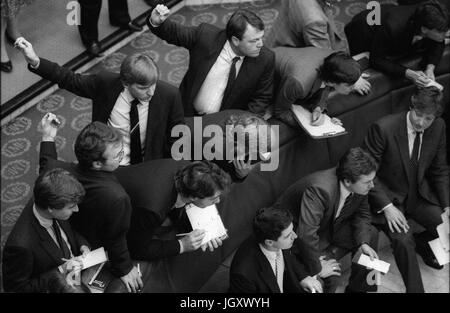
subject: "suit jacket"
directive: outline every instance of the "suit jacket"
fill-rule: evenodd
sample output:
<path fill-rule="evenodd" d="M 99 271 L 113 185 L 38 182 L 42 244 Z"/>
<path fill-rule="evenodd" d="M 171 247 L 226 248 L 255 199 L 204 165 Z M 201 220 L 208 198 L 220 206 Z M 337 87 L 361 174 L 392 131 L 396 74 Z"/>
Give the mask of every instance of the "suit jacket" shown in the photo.
<path fill-rule="evenodd" d="M 25 292 L 29 293 L 46 292 L 48 287 L 47 284 L 49 276 L 53 273 L 59 273 L 58 266 L 64 263 L 62 251 L 54 241 L 45 228 L 40 225 L 33 212 L 33 206 L 34 202 L 30 201 L 25 207 L 9 236 L 6 242 L 3 252 L 3 282 L 5 291 L 10 292 Z M 83 245 L 90 246 L 85 239 L 72 229 L 68 221 L 59 220 L 58 223 L 65 233 L 71 247 L 72 253 L 76 256 L 81 254 L 80 247 Z"/>
<path fill-rule="evenodd" d="M 381 25 L 376 25 L 372 26 L 368 25 L 366 17 L 372 11 L 367 10 L 363 11 L 355 16 L 345 29 L 352 55 L 366 51 L 370 51 L 370 63 L 372 67 L 390 75 L 403 77 L 407 68 L 396 62 L 395 59 L 408 54 L 414 51 L 423 51 L 423 58 L 421 62 L 421 67 L 425 68 L 427 64 L 431 64 L 438 65 L 442 56 L 445 46 L 445 42 L 436 42 L 426 38 L 422 40 L 416 45 L 412 46 L 412 41 L 418 31 L 413 24 L 412 19 L 418 5 L 416 5 L 387 8 L 382 6 L 381 13 Z"/>
<path fill-rule="evenodd" d="M 404 203 L 409 189 L 408 181 L 409 165 L 409 154 L 406 119 L 407 112 L 400 113 L 386 116 L 376 122 L 370 127 L 364 143 L 366 148 L 378 162 L 379 166 L 375 187 L 371 192 L 371 199 L 372 209 L 377 211 L 389 204 L 399 205 Z M 449 168 L 446 162 L 446 144 L 445 123 L 441 118 L 437 118 L 429 128 L 425 130 L 422 136 L 422 142 L 418 167 L 418 191 L 423 198 L 433 204 L 443 208 L 449 206 Z"/>
<path fill-rule="evenodd" d="M 193 116 L 195 113 L 193 102 L 210 70 L 216 61 L 227 39 L 225 31 L 208 24 L 202 24 L 197 27 L 184 27 L 175 22 L 168 20 L 158 27 L 153 27 L 147 19 L 147 24 L 152 32 L 159 37 L 171 44 L 184 47 L 189 50 L 190 55 L 189 62 L 189 68 L 182 81 L 180 86 L 180 90 L 183 100 L 185 116 Z M 273 89 L 273 80 L 275 61 L 274 53 L 265 47 L 262 47 L 259 57 L 245 57 L 241 67 L 226 102 L 222 104 L 221 110 L 234 109 L 250 110 L 255 113 L 264 114 L 267 107 L 271 104 Z"/>
<path fill-rule="evenodd" d="M 56 150 L 54 142 L 41 142 L 40 153 L 40 171 L 44 171 L 58 167 L 63 168 L 71 172 L 85 188 L 86 194 L 79 206 L 79 211 L 72 216 L 70 220 L 72 227 L 85 237 L 91 244 L 94 250 L 95 249 L 103 246 L 108 253 L 109 258 L 111 265 L 111 270 L 115 276 L 121 277 L 129 273 L 133 266 L 130 256 L 127 244 L 126 237 L 129 227 L 132 210 L 129 196 L 117 180 L 112 172 L 85 170 L 73 163 L 64 162 L 56 160 L 57 156 Z"/>
<path fill-rule="evenodd" d="M 282 46 L 287 47 L 298 47 L 314 46 L 320 48 L 347 51 L 346 42 L 338 32 L 333 18 L 328 18 L 324 11 L 324 5 L 322 0 L 283 0 L 281 6 L 280 13 L 265 41 L 266 45 L 271 48 Z"/>
<path fill-rule="evenodd" d="M 294 217 L 294 224 L 297 228 L 297 233 L 305 246 L 305 262 L 309 267 L 311 273 L 316 274 L 320 272 L 321 266 L 319 259 L 322 250 L 333 243 L 333 234 L 346 224 L 351 223 L 353 230 L 353 238 L 348 238 L 358 246 L 364 243 L 370 243 L 370 238 L 371 216 L 367 196 L 353 194 L 352 199 L 349 206 L 341 211 L 337 219 L 334 218 L 339 204 L 340 192 L 339 181 L 335 173 L 336 169 L 332 168 L 327 170 L 316 172 L 301 179 L 287 189 L 275 205 L 280 208 L 289 209 L 292 213 Z"/>
<path fill-rule="evenodd" d="M 268 260 L 261 250 L 255 238 L 251 236 L 239 247 L 232 261 L 230 269 L 230 286 L 229 291 L 236 293 L 281 293 L 277 282 L 276 277 Z M 303 292 L 299 282 L 308 276 L 304 269 L 302 264 L 294 257 L 290 250 L 282 250 L 285 266 L 283 281 L 283 293 L 298 293 Z"/>
<path fill-rule="evenodd" d="M 35 73 L 46 79 L 58 84 L 59 87 L 67 90 L 79 96 L 92 99 L 93 103 L 92 112 L 92 120 L 107 123 L 117 99 L 124 88 L 120 79 L 119 74 L 103 71 L 97 74 L 89 75 L 77 74 L 67 69 L 45 59 L 41 58 L 39 67 L 35 70 L 29 66 L 30 71 Z M 171 138 L 170 132 L 173 126 L 180 124 L 184 124 L 184 115 L 180 95 L 176 87 L 162 81 L 158 81 L 156 87 L 155 92 L 149 103 L 145 144 L 144 161 L 166 157 L 170 157 L 170 147 L 177 138 Z"/>
<path fill-rule="evenodd" d="M 159 235 L 162 229 L 161 226 L 167 217 L 172 217 L 174 226 L 184 227 L 183 221 L 180 222 L 180 216 L 171 215 L 175 203 L 177 198 L 177 193 L 174 186 L 174 177 L 176 172 L 181 168 L 191 162 L 183 161 L 177 161 L 170 159 L 161 159 L 130 166 L 119 168 L 115 173 L 118 180 L 129 195 L 133 209 L 128 237 L 128 241 L 130 252 L 134 258 L 138 259 L 155 260 L 174 256 L 179 254 L 180 248 L 177 238 L 163 238 Z M 144 186 L 141 182 L 145 182 Z"/>

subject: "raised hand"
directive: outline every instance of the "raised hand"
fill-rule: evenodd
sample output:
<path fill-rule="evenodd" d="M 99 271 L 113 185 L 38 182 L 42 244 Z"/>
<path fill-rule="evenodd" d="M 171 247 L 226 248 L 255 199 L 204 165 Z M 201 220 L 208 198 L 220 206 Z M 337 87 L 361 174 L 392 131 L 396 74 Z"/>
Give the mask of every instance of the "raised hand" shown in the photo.
<path fill-rule="evenodd" d="M 160 4 L 156 6 L 152 11 L 150 19 L 151 24 L 156 27 L 160 26 L 168 17 L 170 13 L 170 11 L 167 6 Z"/>
<path fill-rule="evenodd" d="M 35 67 L 39 64 L 40 60 L 33 48 L 31 43 L 29 42 L 24 38 L 20 37 L 16 40 L 15 44 L 15 48 L 17 48 L 24 55 L 25 59 L 31 66 Z"/>
<path fill-rule="evenodd" d="M 54 141 L 55 138 L 57 133 L 58 128 L 61 123 L 55 114 L 49 112 L 49 113 L 45 114 L 41 121 L 41 126 L 43 135 L 42 136 L 42 141 Z"/>

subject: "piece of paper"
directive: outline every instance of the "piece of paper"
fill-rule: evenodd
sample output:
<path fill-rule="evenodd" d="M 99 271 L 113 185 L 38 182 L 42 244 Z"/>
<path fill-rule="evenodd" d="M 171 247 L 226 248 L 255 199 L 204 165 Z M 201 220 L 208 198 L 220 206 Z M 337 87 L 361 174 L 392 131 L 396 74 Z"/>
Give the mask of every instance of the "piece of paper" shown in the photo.
<path fill-rule="evenodd" d="M 331 118 L 325 114 L 325 120 L 323 124 L 319 126 L 315 126 L 311 125 L 311 119 L 312 113 L 310 112 L 300 105 L 292 105 L 291 109 L 297 121 L 300 125 L 311 137 L 316 138 L 321 138 L 332 137 L 341 135 L 346 134 L 345 128 L 339 125 L 335 124 L 331 122 Z"/>
<path fill-rule="evenodd" d="M 447 212 L 442 213 L 441 217 L 443 221 L 445 231 L 448 233 L 450 233 L 450 222 L 448 212 L 450 211 L 445 211 Z"/>
<path fill-rule="evenodd" d="M 381 260 L 377 259 L 375 259 L 371 261 L 369 256 L 363 253 L 359 258 L 357 263 L 368 268 L 377 270 L 378 271 L 385 274 L 389 271 L 390 264 Z"/>
<path fill-rule="evenodd" d="M 444 265 L 450 262 L 450 255 L 449 251 L 445 251 L 440 239 L 438 238 L 437 238 L 429 242 L 429 244 L 438 263 L 443 266 Z"/>
<path fill-rule="evenodd" d="M 202 242 L 203 245 L 213 239 L 227 235 L 227 230 L 226 230 L 221 218 L 215 205 L 212 205 L 205 208 L 200 208 L 192 205 L 186 208 L 186 212 L 190 222 L 193 230 L 198 229 L 205 230 L 205 236 Z"/>
<path fill-rule="evenodd" d="M 104 262 L 108 261 L 108 258 L 106 253 L 103 247 L 102 247 L 92 251 L 82 258 L 83 266 L 82 268 L 83 270 Z"/>
<path fill-rule="evenodd" d="M 437 232 L 439 236 L 439 240 L 440 240 L 444 250 L 447 252 L 449 251 L 449 234 L 447 230 L 445 229 L 445 225 L 443 224 L 441 224 L 437 226 Z"/>

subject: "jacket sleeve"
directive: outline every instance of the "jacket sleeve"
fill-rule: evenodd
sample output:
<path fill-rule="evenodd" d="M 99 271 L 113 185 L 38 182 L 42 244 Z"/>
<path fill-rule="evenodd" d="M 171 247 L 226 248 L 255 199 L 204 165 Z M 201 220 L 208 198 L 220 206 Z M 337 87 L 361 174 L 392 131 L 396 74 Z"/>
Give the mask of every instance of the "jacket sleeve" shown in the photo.
<path fill-rule="evenodd" d="M 98 75 L 94 75 L 78 74 L 68 69 L 41 57 L 39 66 L 37 69 L 33 69 L 30 65 L 28 67 L 30 71 L 56 84 L 61 88 L 69 91 L 79 96 L 87 98 L 94 98 L 96 94 L 102 89 Z"/>
<path fill-rule="evenodd" d="M 250 99 L 248 106 L 250 112 L 261 115 L 265 114 L 267 108 L 271 105 L 273 97 L 274 82 L 275 60 L 275 54 L 271 51 L 269 51 L 268 56 L 268 60 L 265 66 L 264 71 L 259 80 L 255 90 Z"/>
<path fill-rule="evenodd" d="M 170 18 L 165 21 L 158 27 L 154 27 L 150 22 L 150 14 L 147 18 L 147 24 L 150 31 L 160 38 L 164 40 L 170 44 L 187 48 L 189 50 L 193 48 L 197 42 L 199 34 L 201 31 L 201 25 L 197 27 L 189 27 L 181 25 L 180 24 L 170 20 Z"/>
<path fill-rule="evenodd" d="M 305 26 L 303 29 L 303 37 L 305 42 L 307 46 L 313 46 L 319 48 L 328 49 L 332 49 L 330 40 L 328 32 L 328 25 L 326 21 L 320 21 L 318 20 Z"/>
<path fill-rule="evenodd" d="M 364 243 L 369 244 L 371 239 L 370 233 L 371 223 L 371 215 L 369 207 L 368 198 L 366 195 L 361 202 L 359 207 L 355 213 L 352 220 L 353 234 L 354 240 L 358 247 L 359 246 Z M 372 247 L 375 249 L 377 247 Z"/>
<path fill-rule="evenodd" d="M 304 260 L 313 276 L 321 271 L 320 256 L 319 237 L 318 232 L 323 215 L 325 210 L 322 198 L 318 189 L 314 188 L 307 188 L 303 194 L 301 202 L 300 214 L 298 228 L 297 232 L 305 247 L 305 251 Z"/>
<path fill-rule="evenodd" d="M 435 66 L 436 67 L 438 66 L 442 57 L 445 47 L 445 42 L 437 42 L 427 38 L 422 39 L 425 40 L 425 44 L 427 48 L 425 52 L 421 63 L 421 67 L 425 69 L 427 65 L 431 64 Z"/>
<path fill-rule="evenodd" d="M 6 246 L 3 252 L 3 279 L 5 291 L 10 292 L 33 293 L 41 293 L 47 291 L 48 283 L 47 277 L 53 272 L 58 273 L 60 272 L 57 268 L 51 270 L 34 277 L 32 277 L 34 257 L 32 252 L 26 248 L 15 246 Z"/>

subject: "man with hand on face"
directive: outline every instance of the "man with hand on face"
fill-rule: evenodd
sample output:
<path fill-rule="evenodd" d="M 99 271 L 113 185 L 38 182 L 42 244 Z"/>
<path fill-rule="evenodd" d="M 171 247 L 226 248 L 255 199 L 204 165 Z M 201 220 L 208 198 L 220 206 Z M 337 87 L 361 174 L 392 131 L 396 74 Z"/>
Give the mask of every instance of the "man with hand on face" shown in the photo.
<path fill-rule="evenodd" d="M 272 100 L 275 57 L 273 52 L 263 46 L 264 22 L 254 13 L 247 10 L 237 10 L 230 18 L 224 31 L 209 24 L 201 24 L 196 27 L 186 27 L 167 19 L 170 12 L 165 5 L 157 5 L 153 10 L 147 21 L 150 30 L 157 36 L 171 44 L 184 47 L 189 50 L 190 58 L 188 70 L 180 86 L 184 107 L 185 116 L 204 115 L 228 109 L 238 109 L 247 110 L 260 115 L 264 115 Z"/>
<path fill-rule="evenodd" d="M 298 218 L 297 233 L 303 245 L 298 245 L 300 255 L 308 267 L 310 272 L 324 279 L 325 285 L 324 292 L 334 293 L 338 282 L 334 276 L 341 276 L 340 264 L 336 262 L 350 252 L 354 255 L 361 252 L 369 256 L 371 260 L 378 258 L 376 251 L 378 242 L 378 232 L 371 224 L 371 218 L 368 200 L 368 193 L 372 189 L 377 167 L 375 160 L 361 148 L 352 148 L 343 155 L 337 167 L 314 173 L 301 179 L 287 190 L 277 202 L 275 206 L 289 210 Z M 353 262 L 349 284 L 346 289 L 347 293 L 376 291 L 376 286 L 369 286 L 366 279 L 370 271 Z"/>
<path fill-rule="evenodd" d="M 5 292 L 24 292 L 28 293 L 41 292 L 48 292 L 51 288 L 51 277 L 60 273 L 66 278 L 72 271 L 81 271 L 82 261 L 77 255 L 90 253 L 87 241 L 75 231 L 71 227 L 68 221 L 72 214 L 78 212 L 78 205 L 82 200 L 85 194 L 83 187 L 70 173 L 60 168 L 56 168 L 41 175 L 36 180 L 33 192 L 34 196 L 33 201 L 29 202 L 22 212 L 7 240 L 3 252 L 3 280 Z M 67 285 L 67 278 L 62 282 Z"/>
<path fill-rule="evenodd" d="M 294 255 L 292 255 L 290 250 L 297 236 L 293 229 L 292 216 L 288 210 L 273 208 L 259 209 L 253 221 L 253 235 L 244 242 L 238 249 L 233 259 L 230 270 L 230 292 L 237 293 L 284 293 L 317 292 L 322 293 L 322 285 L 318 280 L 308 275 Z"/>
<path fill-rule="evenodd" d="M 417 88 L 411 98 L 410 111 L 386 116 L 374 123 L 370 128 L 365 140 L 365 145 L 367 149 L 380 164 L 376 185 L 371 194 L 371 206 L 374 213 L 374 221 L 378 227 L 388 235 L 391 240 L 395 259 L 405 284 L 407 292 L 416 293 L 425 292 L 416 255 L 416 251 L 420 254 L 426 264 L 436 269 L 444 268 L 436 260 L 429 246 L 428 242 L 438 237 L 436 227 L 442 223 L 441 213 L 449 209 L 449 169 L 446 158 L 447 153 L 445 123 L 440 117 L 443 111 L 442 94 L 435 86 L 422 89 Z M 427 230 L 417 235 L 413 235 L 408 222 L 408 218 L 423 226 Z"/>
<path fill-rule="evenodd" d="M 77 74 L 57 64 L 37 56 L 31 44 L 21 37 L 15 45 L 23 54 L 29 65 L 29 70 L 48 80 L 58 84 L 60 88 L 65 89 L 79 96 L 89 98 L 93 100 L 92 115 L 92 120 L 102 122 L 120 130 L 123 136 L 124 152 L 120 165 L 125 166 L 150 160 L 170 157 L 170 148 L 177 138 L 171 138 L 171 130 L 175 125 L 184 124 L 184 116 L 180 96 L 177 88 L 159 80 L 159 71 L 153 59 L 144 53 L 137 53 L 126 57 L 121 65 L 120 74 L 104 71 L 90 75 Z"/>
<path fill-rule="evenodd" d="M 135 292 L 141 289 L 143 285 L 140 272 L 137 267 L 133 265 L 128 248 L 126 237 L 129 228 L 132 210 L 129 196 L 116 178 L 113 173 L 119 166 L 124 155 L 124 146 L 121 133 L 117 129 L 100 122 L 94 122 L 87 125 L 79 134 L 76 139 L 74 148 L 78 164 L 58 161 L 55 143 L 55 139 L 57 132 L 57 117 L 51 113 L 47 113 L 41 121 L 43 135 L 40 150 L 40 171 L 44 172 L 55 167 L 61 167 L 71 172 L 85 188 L 86 194 L 79 206 L 79 211 L 70 221 L 72 226 L 89 241 L 94 249 L 104 247 L 108 254 L 110 266 L 113 275 L 121 279 L 126 288 L 130 292 Z"/>

